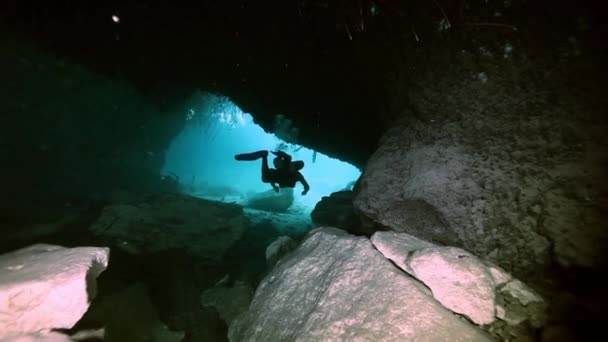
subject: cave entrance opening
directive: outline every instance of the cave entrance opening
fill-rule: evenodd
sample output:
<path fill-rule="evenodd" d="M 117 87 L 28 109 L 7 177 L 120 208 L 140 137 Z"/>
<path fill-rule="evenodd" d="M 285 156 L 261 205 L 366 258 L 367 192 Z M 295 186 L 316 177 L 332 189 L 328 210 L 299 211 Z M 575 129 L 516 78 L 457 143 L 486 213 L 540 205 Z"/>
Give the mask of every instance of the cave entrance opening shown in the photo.
<path fill-rule="evenodd" d="M 175 137 L 165 154 L 165 162 L 161 171 L 163 175 L 176 178 L 179 183 L 181 191 L 193 196 L 206 199 L 237 203 L 250 208 L 279 212 L 295 212 L 309 215 L 316 203 L 333 192 L 351 188 L 360 174 L 360 170 L 352 165 L 330 157 L 295 143 L 298 131 L 289 120 L 282 116 L 277 117 L 275 133 L 268 133 L 255 123 L 252 116 L 244 112 L 226 97 L 205 93 L 197 93 L 190 102 L 185 117 L 186 122 L 183 131 Z M 294 189 L 283 189 L 276 194 L 270 185 L 261 181 L 261 160 L 247 161 L 235 161 L 234 154 L 252 152 L 258 150 L 282 150 L 292 155 L 293 159 L 305 161 L 305 166 L 301 171 L 310 185 L 310 190 L 307 195 L 301 196 L 302 186 L 299 182 Z M 268 158 L 270 167 L 272 167 L 272 154 Z"/>

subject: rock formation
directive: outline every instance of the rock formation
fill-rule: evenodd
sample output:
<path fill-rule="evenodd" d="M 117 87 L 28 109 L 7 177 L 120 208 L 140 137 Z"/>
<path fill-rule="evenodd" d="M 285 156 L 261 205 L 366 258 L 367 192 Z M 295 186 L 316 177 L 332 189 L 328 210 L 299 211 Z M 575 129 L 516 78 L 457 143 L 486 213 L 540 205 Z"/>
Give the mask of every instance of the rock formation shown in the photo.
<path fill-rule="evenodd" d="M 314 231 L 302 245 L 278 264 L 266 277 L 258 288 L 248 311 L 237 318 L 229 328 L 229 338 L 234 341 L 352 340 L 400 341 L 414 339 L 428 340 L 489 341 L 493 339 L 474 325 L 457 317 L 436 301 L 420 283 L 398 270 L 375 249 L 367 238 L 354 236 L 334 228 L 323 228 Z"/>
<path fill-rule="evenodd" d="M 3 272 L 0 281 L 0 340 L 15 339 L 22 335 L 43 334 L 53 329 L 71 329 L 85 313 L 96 294 L 96 277 L 108 267 L 109 249 L 105 248 L 88 247 L 66 248 L 52 245 L 38 244 L 0 256 L 0 268 Z"/>

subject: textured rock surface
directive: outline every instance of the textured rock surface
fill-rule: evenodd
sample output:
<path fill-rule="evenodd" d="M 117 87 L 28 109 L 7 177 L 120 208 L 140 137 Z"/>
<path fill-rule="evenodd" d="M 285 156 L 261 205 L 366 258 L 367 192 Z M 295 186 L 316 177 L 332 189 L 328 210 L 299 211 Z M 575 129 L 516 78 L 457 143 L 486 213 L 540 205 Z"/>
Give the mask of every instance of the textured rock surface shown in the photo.
<path fill-rule="evenodd" d="M 183 332 L 175 331 L 170 330 L 160 319 L 156 308 L 150 300 L 146 286 L 140 283 L 128 287 L 120 292 L 104 298 L 95 308 L 91 308 L 91 312 L 86 314 L 94 316 L 105 323 L 105 336 L 107 341 L 128 342 L 139 342 L 152 341 L 175 342 L 182 341 L 185 335 Z"/>
<path fill-rule="evenodd" d="M 608 149 L 605 133 L 608 124 L 599 104 L 576 97 L 566 79 L 545 70 L 522 55 L 502 56 L 502 46 L 483 46 L 478 41 L 470 47 L 454 50 L 427 62 L 428 69 L 404 68 L 393 89 L 394 103 L 403 114 L 384 135 L 377 150 L 367 163 L 355 192 L 354 207 L 378 223 L 432 242 L 461 247 L 484 259 L 488 257 L 502 267 L 519 275 L 538 271 L 553 258 L 563 266 L 601 267 L 607 260 L 602 248 L 608 240 L 604 227 L 607 189 L 605 157 L 600 152 Z"/>
<path fill-rule="evenodd" d="M 539 302 L 543 301 L 541 297 L 533 290 L 526 285 L 522 282 L 516 279 L 509 281 L 506 285 L 501 288 L 501 293 L 506 293 L 520 301 L 522 305 L 526 306 L 532 303 Z"/>
<path fill-rule="evenodd" d="M 6 339 L 2 339 L 3 342 L 74 342 L 75 340 L 64 334 L 55 332 L 43 332 L 41 333 L 22 335 L 18 337 Z"/>
<path fill-rule="evenodd" d="M 103 341 L 105 334 L 104 329 L 100 329 L 96 330 L 89 330 L 81 331 L 73 335 L 69 335 L 58 332 L 52 331 L 28 334 L 13 338 L 3 339 L 2 342 L 66 342 L 89 341 Z"/>
<path fill-rule="evenodd" d="M 96 293 L 96 278 L 108 266 L 109 248 L 84 247 L 70 248 L 42 244 L 38 244 L 0 256 L 0 323 L 0 339 L 22 334 L 33 333 L 53 329 L 69 329 L 84 315 Z"/>
<path fill-rule="evenodd" d="M 413 252 L 423 248 L 436 247 L 436 245 L 420 239 L 408 234 L 402 233 L 398 233 L 394 231 L 381 231 L 376 233 L 372 236 L 371 241 L 375 248 L 383 254 L 387 258 L 394 262 L 399 267 L 410 274 L 414 275 L 414 272 L 409 265 L 409 260 Z"/>
<path fill-rule="evenodd" d="M 266 248 L 266 252 L 265 254 L 267 266 L 270 268 L 276 264 L 280 258 L 291 251 L 297 247 L 298 243 L 297 241 L 288 236 L 281 236 L 274 241 Z"/>
<path fill-rule="evenodd" d="M 420 250 L 414 253 L 408 264 L 414 272 L 415 276 L 431 289 L 433 296 L 447 308 L 455 312 L 465 315 L 478 325 L 485 325 L 491 323 L 495 320 L 495 286 L 491 275 L 484 264 L 471 254 L 459 248 L 451 247 L 433 247 Z"/>
<path fill-rule="evenodd" d="M 490 262 L 485 262 L 459 248 L 437 246 L 404 233 L 390 232 L 377 232 L 372 236 L 371 241 L 376 249 L 402 269 L 424 283 L 432 290 L 432 295 L 447 308 L 467 316 L 473 321 L 479 324 L 485 324 L 484 329 L 500 339 L 532 337 L 537 333 L 533 330 L 545 325 L 547 321 L 547 302 L 531 288 L 501 268 Z M 409 263 L 419 262 L 412 268 Z M 494 316 L 500 319 L 495 321 Z"/>
<path fill-rule="evenodd" d="M 282 188 L 278 194 L 273 190 L 256 193 L 248 194 L 248 199 L 244 206 L 249 208 L 280 213 L 287 212 L 294 202 L 294 190 L 290 188 Z"/>
<path fill-rule="evenodd" d="M 314 209 L 311 214 L 312 220 L 316 227 L 324 226 L 328 226 L 340 228 L 353 234 L 362 235 L 369 235 L 373 234 L 373 230 L 367 229 L 362 224 L 357 214 L 355 213 L 352 201 L 354 196 L 352 191 L 346 190 L 332 193 L 330 196 L 325 196 L 316 204 Z"/>
<path fill-rule="evenodd" d="M 273 269 L 257 289 L 249 310 L 234 321 L 229 330 L 229 338 L 233 341 L 312 341 L 325 340 L 348 341 L 397 341 L 410 340 L 433 341 L 440 340 L 463 341 L 481 341 L 491 339 L 476 327 L 452 314 L 429 296 L 419 283 L 396 269 L 393 265 L 374 249 L 367 238 L 353 236 L 335 228 L 323 228 L 312 232 L 302 245 Z"/>
<path fill-rule="evenodd" d="M 201 304 L 204 306 L 210 306 L 216 309 L 223 320 L 228 326 L 241 313 L 247 310 L 253 295 L 253 288 L 248 284 L 241 282 L 237 282 L 232 286 L 218 286 L 205 290 L 201 296 Z"/>
<path fill-rule="evenodd" d="M 499 296 L 498 301 L 501 303 L 497 307 L 497 317 L 511 325 L 515 326 L 527 321 L 532 326 L 537 328 L 543 326 L 547 320 L 547 313 L 548 303 L 538 294 L 532 289 L 518 279 L 512 279 L 503 286 L 499 288 Z"/>
<path fill-rule="evenodd" d="M 220 258 L 224 252 L 240 239 L 244 232 L 247 221 L 240 206 L 204 200 L 177 194 L 164 194 L 152 196 L 139 204 L 119 204 L 106 207 L 98 221 L 90 227 L 91 232 L 112 244 L 128 252 L 135 254 L 146 252 L 155 252 L 175 248 L 184 248 L 190 255 L 211 258 Z"/>
<path fill-rule="evenodd" d="M 499 267 L 489 262 L 485 263 L 491 275 L 493 280 L 496 287 L 498 287 L 504 284 L 512 279 L 512 275 L 506 272 L 506 271 Z"/>

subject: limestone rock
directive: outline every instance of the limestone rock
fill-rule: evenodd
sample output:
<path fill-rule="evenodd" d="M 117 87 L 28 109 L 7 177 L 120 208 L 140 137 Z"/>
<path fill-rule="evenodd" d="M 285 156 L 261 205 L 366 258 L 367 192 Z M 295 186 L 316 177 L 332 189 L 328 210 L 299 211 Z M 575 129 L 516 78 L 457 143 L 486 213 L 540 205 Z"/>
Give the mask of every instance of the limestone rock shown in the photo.
<path fill-rule="evenodd" d="M 555 245 L 554 249 L 556 260 L 559 264 L 567 268 L 574 266 L 592 268 L 596 265 L 608 265 L 608 259 L 602 247 L 608 243 L 605 229 L 607 220 L 602 211 L 602 205 L 593 203 L 588 194 L 569 193 L 570 189 L 553 189 L 544 194 L 545 204 L 543 208 L 544 226 L 552 238 Z M 576 192 L 584 192 L 578 188 Z M 605 203 L 603 209 L 608 208 Z"/>
<path fill-rule="evenodd" d="M 290 188 L 283 188 L 277 193 L 273 190 L 256 193 L 251 193 L 247 194 L 247 200 L 245 204 L 246 207 L 261 210 L 273 212 L 284 213 L 291 207 L 294 201 L 294 190 Z"/>
<path fill-rule="evenodd" d="M 444 340 L 457 341 L 484 341 L 492 339 L 473 325 L 459 318 L 444 308 L 423 290 L 418 282 L 399 271 L 372 246 L 368 239 L 354 236 L 336 228 L 322 228 L 314 231 L 297 249 L 274 268 L 260 284 L 248 311 L 238 317 L 229 328 L 230 341 L 317 341 L 321 340 L 364 341 Z"/>
<path fill-rule="evenodd" d="M 528 305 L 535 302 L 541 302 L 544 300 L 530 288 L 519 280 L 513 279 L 501 288 L 501 292 L 509 294 L 510 296 L 519 300 L 522 305 Z"/>
<path fill-rule="evenodd" d="M 500 288 L 500 297 L 504 311 L 502 315 L 497 314 L 497 317 L 511 325 L 515 326 L 527 321 L 534 327 L 538 328 L 544 325 L 547 319 L 547 311 L 548 305 L 540 295 L 536 293 L 533 289 L 517 279 L 513 279 Z"/>
<path fill-rule="evenodd" d="M 170 330 L 160 319 L 156 310 L 149 297 L 147 288 L 142 283 L 136 283 L 116 294 L 103 298 L 97 306 L 91 308 L 91 312 L 87 313 L 101 321 L 105 322 L 105 336 L 108 341 L 127 342 L 161 341 L 166 342 L 175 342 L 182 341 L 185 335 L 183 332 L 175 331 Z"/>
<path fill-rule="evenodd" d="M 451 247 L 430 247 L 415 252 L 408 264 L 414 272 L 415 276 L 431 289 L 433 296 L 447 308 L 455 312 L 465 315 L 477 324 L 484 325 L 492 323 L 495 319 L 495 288 L 493 280 L 485 265 L 470 253 L 459 248 Z"/>
<path fill-rule="evenodd" d="M 485 264 L 492 277 L 495 286 L 498 287 L 506 283 L 512 279 L 512 275 L 507 272 L 498 266 L 497 266 L 490 262 L 485 262 Z"/>
<path fill-rule="evenodd" d="M 398 233 L 394 231 L 380 231 L 373 234 L 371 240 L 372 244 L 387 258 L 391 260 L 399 267 L 410 274 L 414 275 L 414 272 L 408 264 L 409 257 L 416 251 L 424 248 L 435 247 L 436 245 L 420 239 L 405 233 Z"/>
<path fill-rule="evenodd" d="M 354 196 L 352 191 L 346 190 L 332 193 L 330 196 L 325 196 L 316 204 L 314 209 L 311 214 L 312 220 L 316 227 L 325 226 L 337 227 L 356 235 L 372 235 L 374 231 L 367 229 L 362 224 L 354 209 L 352 201 Z"/>
<path fill-rule="evenodd" d="M 3 342 L 74 342 L 75 340 L 71 338 L 67 335 L 57 332 L 43 332 L 37 333 L 25 334 L 17 337 L 13 337 L 6 339 L 0 340 Z"/>
<path fill-rule="evenodd" d="M 105 336 L 104 329 L 101 329 L 80 331 L 73 335 L 69 335 L 53 331 L 48 331 L 37 333 L 31 333 L 12 338 L 4 339 L 0 340 L 3 342 L 66 342 L 89 341 L 103 341 Z"/>
<path fill-rule="evenodd" d="M 105 208 L 100 218 L 90 227 L 91 231 L 109 243 L 129 253 L 137 254 L 146 252 L 150 253 L 175 248 L 183 248 L 192 256 L 211 258 L 220 258 L 222 254 L 241 238 L 248 222 L 240 206 L 205 200 L 183 195 L 173 194 L 163 194 L 154 196 L 136 205 L 130 204 L 111 205 Z"/>
<path fill-rule="evenodd" d="M 218 286 L 205 290 L 201 296 L 201 302 L 203 306 L 210 306 L 215 308 L 224 322 L 228 325 L 241 313 L 247 310 L 252 298 L 253 292 L 253 288 L 248 284 L 241 282 L 237 282 L 232 286 Z"/>
<path fill-rule="evenodd" d="M 243 209 L 245 215 L 250 222 L 249 227 L 258 226 L 271 226 L 273 230 L 283 235 L 296 236 L 305 236 L 310 231 L 312 224 L 310 217 L 304 213 L 293 210 L 291 212 L 285 213 L 272 212 L 248 208 Z"/>
<path fill-rule="evenodd" d="M 513 327 L 527 321 L 536 327 L 542 326 L 546 319 L 546 302 L 532 289 L 495 264 L 480 260 L 467 252 L 455 247 L 440 247 L 405 233 L 399 233 L 394 232 L 377 232 L 372 236 L 371 241 L 376 249 L 402 269 L 427 285 L 438 300 L 448 308 L 469 317 L 478 324 L 487 324 L 493 320 L 491 302 L 495 301 L 495 316 Z M 493 325 L 489 330 L 503 330 L 510 334 L 509 327 L 498 329 Z M 409 265 L 417 260 L 416 270 Z M 483 296 L 496 299 L 483 301 Z M 425 254 L 428 260 L 417 259 Z"/>
<path fill-rule="evenodd" d="M 298 243 L 295 240 L 288 236 L 281 236 L 271 243 L 266 249 L 266 262 L 268 267 L 270 268 L 276 264 L 280 258 L 292 250 L 296 248 Z"/>
<path fill-rule="evenodd" d="M 453 82 L 448 75 L 435 77 L 423 86 L 409 89 L 423 89 L 430 93 L 406 98 L 419 104 L 414 113 L 406 111 L 381 138 L 378 149 L 368 161 L 355 190 L 354 206 L 359 213 L 386 227 L 413 235 L 431 242 L 463 248 L 483 259 L 487 258 L 519 276 L 539 271 L 556 262 L 563 266 L 601 269 L 608 261 L 602 247 L 608 242 L 608 234 L 605 228 L 606 214 L 601 210 L 605 191 L 606 164 L 598 151 L 605 145 L 601 126 L 594 127 L 593 120 L 586 121 L 548 100 L 534 114 L 522 115 L 536 98 L 528 96 L 526 91 L 518 87 L 506 89 L 497 83 L 485 86 L 483 91 L 467 81 Z M 424 100 L 434 96 L 445 99 L 440 109 Z M 432 84 L 440 78 L 446 82 L 440 86 Z M 496 102 L 486 103 L 489 93 Z M 537 83 L 534 87 L 546 87 Z"/>
<path fill-rule="evenodd" d="M 107 268 L 109 248 L 86 247 L 68 248 L 52 245 L 38 244 L 0 256 L 0 313 L 0 339 L 23 334 L 34 333 L 52 329 L 69 329 L 84 315 L 96 293 L 96 277 Z"/>

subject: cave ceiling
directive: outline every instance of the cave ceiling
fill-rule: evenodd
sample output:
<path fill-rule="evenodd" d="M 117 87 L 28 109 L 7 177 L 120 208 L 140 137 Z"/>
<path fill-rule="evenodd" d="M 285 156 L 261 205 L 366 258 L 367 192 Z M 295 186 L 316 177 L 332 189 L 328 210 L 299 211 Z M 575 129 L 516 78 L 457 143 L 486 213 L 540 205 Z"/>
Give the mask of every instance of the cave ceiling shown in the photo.
<path fill-rule="evenodd" d="M 470 12 L 475 8 L 484 9 L 484 1 L 403 1 L 383 0 L 371 1 L 277 0 L 255 1 L 206 0 L 185 3 L 162 1 L 9 1 L 2 4 L 2 23 L 21 37 L 29 39 L 63 59 L 85 66 L 105 76 L 130 82 L 161 107 L 173 110 L 196 90 L 205 90 L 228 96 L 245 111 L 250 113 L 265 130 L 272 131 L 276 115 L 282 114 L 291 119 L 300 132 L 299 143 L 361 166 L 374 150 L 378 139 L 386 127 L 387 113 L 385 79 L 390 76 L 391 66 L 425 30 L 434 30 L 443 17 L 459 21 L 464 9 Z"/>

